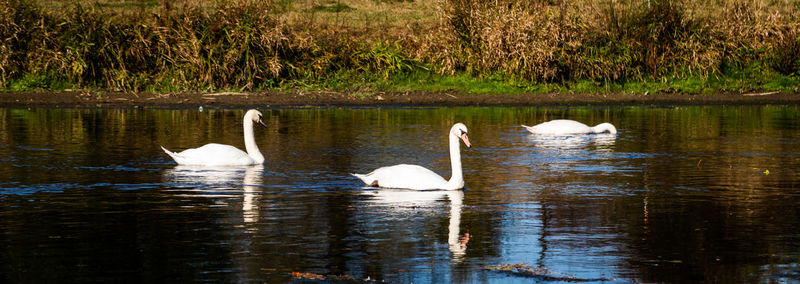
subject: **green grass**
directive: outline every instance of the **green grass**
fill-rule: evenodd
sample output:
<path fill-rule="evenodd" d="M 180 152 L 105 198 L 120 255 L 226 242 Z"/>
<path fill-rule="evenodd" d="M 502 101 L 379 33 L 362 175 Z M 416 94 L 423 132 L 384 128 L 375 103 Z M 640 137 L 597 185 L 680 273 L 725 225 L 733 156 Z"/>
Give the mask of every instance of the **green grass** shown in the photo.
<path fill-rule="evenodd" d="M 648 94 L 655 95 L 673 93 L 702 95 L 723 92 L 744 92 L 765 91 L 800 92 L 800 77 L 783 75 L 773 72 L 765 75 L 743 72 L 729 72 L 737 76 L 725 75 L 713 76 L 705 78 L 699 76 L 682 78 L 678 77 L 665 77 L 654 79 L 623 82 L 610 82 L 602 83 L 589 80 L 576 80 L 559 83 L 529 83 L 512 79 L 499 74 L 476 76 L 466 73 L 451 75 L 442 75 L 423 69 L 417 69 L 413 71 L 396 73 L 386 77 L 376 73 L 347 71 L 338 72 L 321 80 L 298 80 L 286 85 L 283 91 L 322 91 L 329 90 L 353 93 L 355 97 L 361 98 L 368 97 L 377 92 L 410 92 L 414 91 L 433 92 L 448 92 L 482 94 L 574 93 L 583 94 L 600 94 L 621 93 Z"/>
<path fill-rule="evenodd" d="M 458 74 L 451 76 L 444 76 L 427 72 L 419 72 L 408 75 L 397 76 L 392 87 L 392 91 L 425 91 L 432 92 L 453 91 L 463 93 L 486 94 L 518 94 L 530 92 L 525 86 L 515 81 L 503 79 L 501 75 L 488 76 L 484 78 L 472 76 L 468 74 Z"/>
<path fill-rule="evenodd" d="M 528 83 L 506 78 L 498 74 L 482 76 L 475 76 L 465 73 L 450 75 L 442 75 L 423 69 L 414 71 L 391 74 L 387 77 L 379 73 L 344 70 L 319 79 L 307 77 L 285 82 L 279 86 L 266 84 L 253 89 L 253 91 L 280 90 L 289 92 L 298 91 L 334 91 L 351 93 L 353 97 L 360 99 L 367 98 L 378 92 L 409 92 L 413 91 L 432 92 L 449 92 L 479 94 L 580 93 L 592 94 L 621 93 L 649 94 L 654 95 L 669 93 L 694 94 L 698 95 L 722 92 L 750 92 L 767 91 L 800 92 L 800 77 L 792 75 L 784 75 L 772 72 L 757 78 L 752 72 L 740 71 L 712 77 L 664 78 L 626 82 L 600 83 L 588 80 L 579 80 L 560 83 Z M 66 89 L 74 88 L 75 84 L 53 75 L 27 75 L 19 79 L 11 80 L 2 91 L 62 91 Z M 214 90 L 214 86 L 175 86 L 170 78 L 165 78 L 143 88 L 147 92 L 159 93 L 164 92 L 179 92 L 199 89 Z M 243 91 L 238 88 L 230 91 Z"/>
<path fill-rule="evenodd" d="M 339 72 L 320 80 L 293 81 L 285 91 L 301 90 L 306 91 L 319 91 L 330 90 L 356 93 L 358 97 L 363 97 L 367 94 L 384 91 L 395 92 L 422 91 L 427 92 L 452 92 L 482 94 L 518 94 L 534 92 L 542 92 L 543 87 L 538 89 L 510 80 L 504 80 L 496 76 L 491 78 L 479 78 L 466 74 L 459 74 L 451 76 L 438 74 L 422 69 L 411 72 L 396 73 L 385 77 L 381 74 L 365 72 L 345 71 Z M 544 88 L 546 93 L 551 88 Z"/>
<path fill-rule="evenodd" d="M 26 91 L 62 91 L 69 88 L 73 88 L 73 84 L 67 80 L 54 75 L 43 75 L 27 74 L 18 79 L 11 80 L 5 88 L 0 88 L 0 90 L 7 91 L 13 91 L 17 92 Z"/>

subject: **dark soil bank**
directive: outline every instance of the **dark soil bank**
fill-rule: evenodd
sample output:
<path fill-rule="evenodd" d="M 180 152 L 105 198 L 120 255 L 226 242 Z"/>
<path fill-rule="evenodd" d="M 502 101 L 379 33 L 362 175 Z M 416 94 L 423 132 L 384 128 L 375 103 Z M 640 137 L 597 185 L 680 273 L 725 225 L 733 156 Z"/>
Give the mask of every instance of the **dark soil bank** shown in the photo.
<path fill-rule="evenodd" d="M 293 107 L 302 106 L 499 106 L 554 105 L 588 105 L 595 104 L 618 105 L 632 104 L 657 105 L 673 104 L 677 105 L 698 104 L 795 104 L 800 103 L 800 94 L 770 92 L 738 94 L 730 93 L 707 95 L 667 94 L 650 95 L 644 94 L 533 94 L 511 95 L 482 95 L 449 93 L 405 92 L 377 93 L 365 98 L 343 93 L 291 93 L 273 92 L 241 93 L 225 92 L 221 93 L 187 94 L 119 93 L 62 92 L 58 93 L 42 92 L 10 92 L 0 94 L 0 107 L 113 107 L 118 108 L 141 107 L 178 108 L 201 106 L 215 108 L 235 108 L 281 106 Z"/>

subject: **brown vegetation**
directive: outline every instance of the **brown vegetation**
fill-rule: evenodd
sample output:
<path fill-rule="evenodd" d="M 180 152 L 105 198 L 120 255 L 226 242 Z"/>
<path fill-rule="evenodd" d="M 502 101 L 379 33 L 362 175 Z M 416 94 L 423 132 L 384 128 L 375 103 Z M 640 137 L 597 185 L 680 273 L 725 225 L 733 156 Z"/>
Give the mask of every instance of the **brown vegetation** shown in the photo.
<path fill-rule="evenodd" d="M 719 0 L 715 1 L 685 0 L 601 0 L 579 1 L 547 0 L 419 0 L 415 2 L 358 0 L 329 2 L 222 1 L 215 5 L 210 1 L 100 1 L 96 2 L 0 0 L 0 87 L 9 89 L 13 82 L 52 88 L 59 81 L 73 87 L 95 87 L 126 91 L 155 90 L 163 91 L 258 90 L 331 80 L 366 80 L 377 77 L 385 79 L 397 74 L 431 71 L 442 74 L 470 74 L 477 77 L 498 75 L 528 83 L 585 80 L 602 83 L 670 77 L 719 76 L 731 70 L 757 69 L 796 77 L 800 68 L 800 2 L 790 0 L 758 1 Z M 393 10 L 400 11 L 399 17 L 389 17 Z"/>

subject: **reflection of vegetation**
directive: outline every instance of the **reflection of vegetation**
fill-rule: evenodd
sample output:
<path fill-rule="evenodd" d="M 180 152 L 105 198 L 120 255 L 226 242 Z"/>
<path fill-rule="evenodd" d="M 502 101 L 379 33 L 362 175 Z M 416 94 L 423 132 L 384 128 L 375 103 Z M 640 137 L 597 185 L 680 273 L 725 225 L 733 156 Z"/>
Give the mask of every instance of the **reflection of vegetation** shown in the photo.
<path fill-rule="evenodd" d="M 666 170 L 678 166 L 690 172 L 702 174 L 707 182 L 732 185 L 745 197 L 757 200 L 764 182 L 791 175 L 792 157 L 781 154 L 793 152 L 793 144 L 780 139 L 789 139 L 800 130 L 800 110 L 795 107 L 727 107 L 644 108 L 640 107 L 598 109 L 592 108 L 488 108 L 475 107 L 424 109 L 277 109 L 264 111 L 270 128 L 256 135 L 266 145 L 262 151 L 284 155 L 287 151 L 279 147 L 294 145 L 280 133 L 288 133 L 302 141 L 317 141 L 324 139 L 333 145 L 333 138 L 319 135 L 334 129 L 359 129 L 353 125 L 363 120 L 379 126 L 369 137 L 391 137 L 409 125 L 430 125 L 444 130 L 456 122 L 463 122 L 469 126 L 477 146 L 492 143 L 482 127 L 504 127 L 511 131 L 520 123 L 533 123 L 562 118 L 571 118 L 590 124 L 608 121 L 618 125 L 622 135 L 633 136 L 637 143 L 618 140 L 615 147 L 636 153 L 677 153 L 674 158 L 654 159 L 650 170 L 675 175 L 668 180 L 677 184 L 692 182 L 697 176 Z M 101 158 L 104 152 L 117 150 L 123 146 L 132 152 L 122 152 L 132 159 L 160 154 L 158 145 L 189 147 L 212 142 L 241 145 L 241 111 L 206 110 L 201 113 L 196 111 L 76 110 L 44 110 L 0 109 L 0 145 L 22 145 L 41 148 L 54 148 L 67 155 L 76 155 L 100 164 L 107 163 Z M 406 143 L 387 139 L 384 143 Z M 727 153 L 753 153 L 746 155 L 733 155 Z M 353 133 L 335 133 L 350 137 Z M 83 141 L 92 141 L 88 147 Z M 432 143 L 441 142 L 433 138 Z"/>
<path fill-rule="evenodd" d="M 503 255 L 502 239 L 508 226 L 520 226 L 519 213 L 543 219 L 526 230 L 543 233 L 540 240 L 525 235 L 526 246 L 542 245 L 542 268 L 564 251 L 582 253 L 585 248 L 595 246 L 605 259 L 622 260 L 617 264 L 646 282 L 663 282 L 666 270 L 678 282 L 687 278 L 727 282 L 760 277 L 764 267 L 752 266 L 771 255 L 792 250 L 797 230 L 797 139 L 800 132 L 800 106 L 563 107 L 368 109 L 319 108 L 263 110 L 270 128 L 256 133 L 266 146 L 261 150 L 270 154 L 275 179 L 292 179 L 279 173 L 295 171 L 308 172 L 309 166 L 288 162 L 301 156 L 312 160 L 315 173 L 345 176 L 362 162 L 352 157 L 361 154 L 372 160 L 381 153 L 361 152 L 365 143 L 408 146 L 403 134 L 444 131 L 456 121 L 467 123 L 476 147 L 465 153 L 465 164 L 471 169 L 465 203 L 471 205 L 462 218 L 462 228 L 471 231 L 470 256 Z M 176 110 L 0 109 L 0 175 L 20 184 L 58 184 L 151 183 L 163 183 L 157 172 L 170 165 L 158 145 L 194 146 L 210 142 L 241 145 L 241 110 Z M 526 134 L 514 125 L 568 117 L 588 123 L 607 121 L 618 124 L 620 131 L 613 154 L 602 157 L 623 172 L 545 173 L 534 172 L 539 165 L 507 166 L 505 158 L 539 155 L 534 146 L 520 141 Z M 278 226 L 281 238 L 314 239 L 314 247 L 330 248 L 327 254 L 336 254 L 344 250 L 371 251 L 352 246 L 354 241 L 343 236 L 364 232 L 351 228 L 359 216 L 349 210 L 347 181 L 328 191 L 316 194 L 332 199 L 308 211 L 309 220 L 326 224 L 328 234 L 318 234 L 318 227 Z M 261 267 L 290 280 L 288 273 L 296 268 L 281 268 L 280 263 L 302 262 L 303 254 L 287 254 Z M 513 190 L 535 209 L 520 208 L 508 188 L 496 187 L 512 180 L 537 183 L 542 187 L 520 187 Z M 426 226 L 420 245 L 429 245 L 427 237 L 441 234 L 446 222 Z M 592 192 L 576 194 L 567 190 L 582 182 L 607 185 Z M 413 257 L 418 245 L 393 247 L 393 257 Z M 277 204 L 293 204 L 299 194 L 292 192 L 270 196 Z M 90 189 L 85 197 L 87 206 L 104 203 Z M 122 194 L 107 207 L 130 203 L 130 195 Z M 378 236 L 406 241 L 407 237 L 390 231 Z M 172 215 L 174 203 L 153 197 Z M 264 243 L 253 252 L 284 247 Z M 441 145 L 440 133 L 433 133 L 430 143 Z M 22 201 L 22 207 L 37 207 L 39 201 Z M 485 170 L 494 163 L 506 167 L 501 170 Z M 159 214 L 157 220 L 186 220 L 180 216 L 164 219 Z M 21 228 L 14 236 L 29 237 Z M 39 167 L 18 166 L 25 163 L 46 165 Z M 282 217 L 279 225 L 294 224 Z M 338 276 L 350 271 L 330 271 Z M 764 260 L 776 263 L 795 260 Z M 505 153 L 511 143 L 517 148 Z M 382 261 L 381 255 L 368 261 Z M 140 190 L 145 197 L 151 190 Z"/>

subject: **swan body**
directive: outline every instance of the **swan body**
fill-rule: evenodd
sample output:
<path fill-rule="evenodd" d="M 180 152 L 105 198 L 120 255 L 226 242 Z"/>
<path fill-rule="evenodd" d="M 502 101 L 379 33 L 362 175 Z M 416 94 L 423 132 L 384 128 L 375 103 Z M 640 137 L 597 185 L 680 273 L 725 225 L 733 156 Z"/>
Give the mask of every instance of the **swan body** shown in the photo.
<path fill-rule="evenodd" d="M 362 175 L 360 174 L 352 174 L 369 185 L 387 188 L 400 188 L 420 190 L 437 189 L 444 189 L 442 185 L 446 185 L 448 181 L 434 172 L 424 167 L 418 165 L 402 164 L 390 166 L 380 168 L 370 173 Z"/>
<path fill-rule="evenodd" d="M 598 126 L 591 127 L 585 124 L 572 120 L 554 120 L 546 122 L 530 127 L 532 126 L 520 125 L 525 128 L 530 132 L 535 134 L 556 135 L 581 134 L 590 134 L 607 132 L 611 134 L 616 134 L 617 132 L 616 128 L 611 123 L 603 123 L 596 125 Z"/>
<path fill-rule="evenodd" d="M 452 175 L 450 180 L 446 180 L 442 177 L 434 172 L 424 167 L 416 165 L 402 164 L 384 167 L 379 168 L 367 174 L 353 174 L 369 186 L 373 186 L 387 188 L 397 188 L 419 190 L 456 190 L 464 187 L 464 183 L 460 152 L 460 146 L 459 139 L 463 140 L 467 147 L 471 147 L 467 134 L 467 129 L 465 125 L 461 123 L 456 123 L 451 129 L 448 136 L 452 171 Z"/>
<path fill-rule="evenodd" d="M 257 123 L 265 127 L 262 114 L 256 110 L 248 110 L 245 115 L 243 122 L 245 147 L 247 152 L 242 151 L 234 146 L 214 143 L 207 144 L 198 148 L 187 149 L 181 152 L 173 152 L 163 147 L 161 148 L 180 165 L 220 166 L 236 166 L 262 164 L 265 159 L 255 143 L 253 131 L 253 123 Z"/>
<path fill-rule="evenodd" d="M 169 155 L 180 165 L 192 165 L 215 166 L 238 165 L 249 165 L 260 164 L 253 157 L 233 146 L 214 143 L 210 143 L 198 148 L 188 149 L 178 153 L 170 151 L 162 146 L 162 149 Z"/>

